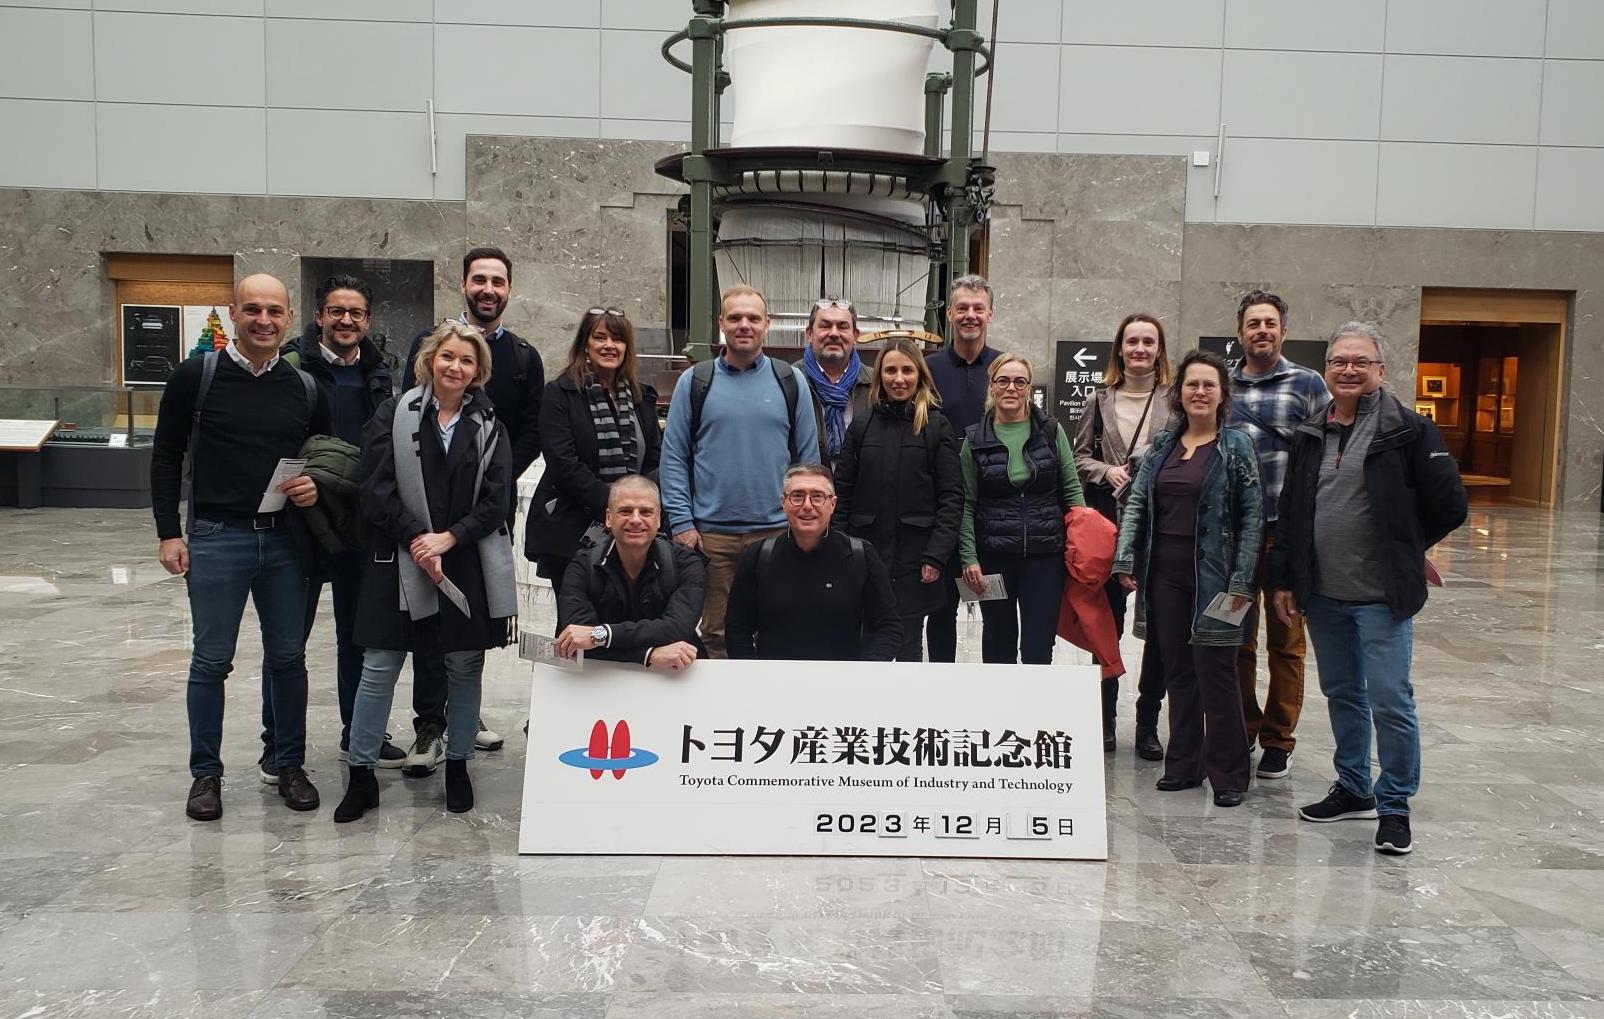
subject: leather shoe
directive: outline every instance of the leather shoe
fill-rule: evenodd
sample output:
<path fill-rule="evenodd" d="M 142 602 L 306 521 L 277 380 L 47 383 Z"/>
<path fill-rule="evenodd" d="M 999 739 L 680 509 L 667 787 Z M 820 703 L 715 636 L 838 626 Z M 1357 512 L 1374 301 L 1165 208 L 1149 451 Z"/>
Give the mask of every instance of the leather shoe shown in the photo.
<path fill-rule="evenodd" d="M 221 798 L 221 780 L 219 776 L 201 776 L 193 780 L 186 804 L 186 813 L 190 818 L 200 821 L 211 821 L 220 819 L 223 812 Z"/>
<path fill-rule="evenodd" d="M 1240 806 L 1244 801 L 1244 793 L 1236 790 L 1216 790 L 1213 795 L 1214 806 L 1223 807 L 1233 807 Z"/>
<path fill-rule="evenodd" d="M 320 804 L 319 794 L 302 767 L 298 766 L 280 767 L 279 793 L 291 810 L 308 811 L 317 809 Z"/>
<path fill-rule="evenodd" d="M 1164 756 L 1164 749 L 1156 734 L 1156 729 L 1148 728 L 1139 728 L 1135 735 L 1135 750 L 1139 758 L 1149 761 L 1162 761 Z"/>
<path fill-rule="evenodd" d="M 1154 787 L 1159 791 L 1170 792 L 1196 788 L 1200 786 L 1201 782 L 1197 780 L 1177 778 L 1164 776 L 1157 780 Z"/>

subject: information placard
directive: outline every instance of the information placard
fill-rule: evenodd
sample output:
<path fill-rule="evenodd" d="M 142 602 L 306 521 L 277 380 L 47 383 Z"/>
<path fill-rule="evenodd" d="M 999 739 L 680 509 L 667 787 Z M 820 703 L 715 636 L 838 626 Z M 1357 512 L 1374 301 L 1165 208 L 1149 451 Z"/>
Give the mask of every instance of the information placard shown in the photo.
<path fill-rule="evenodd" d="M 131 385 L 164 385 L 182 359 L 181 316 L 182 306 L 125 304 L 121 306 L 121 356 L 124 381 Z"/>
<path fill-rule="evenodd" d="M 1093 399 L 1111 355 L 1113 344 L 1110 339 L 1082 341 L 1058 341 L 1055 352 L 1054 414 L 1072 440 L 1081 418 Z"/>
<path fill-rule="evenodd" d="M 587 659 L 582 671 L 535 664 L 519 847 L 527 854 L 772 855 L 1107 859 L 1107 841 L 1098 674 L 1096 667 L 901 663 L 704 661 L 677 676 Z"/>
<path fill-rule="evenodd" d="M 56 420 L 18 419 L 0 419 L 0 451 L 17 452 L 36 452 L 47 442 L 60 423 Z"/>

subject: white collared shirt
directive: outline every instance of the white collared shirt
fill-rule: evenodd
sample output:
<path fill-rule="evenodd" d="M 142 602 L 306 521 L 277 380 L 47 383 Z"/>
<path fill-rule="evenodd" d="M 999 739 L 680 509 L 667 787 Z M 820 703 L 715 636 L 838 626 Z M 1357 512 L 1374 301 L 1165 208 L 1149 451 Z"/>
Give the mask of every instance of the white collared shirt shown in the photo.
<path fill-rule="evenodd" d="M 473 399 L 473 393 L 464 394 L 464 400 L 456 412 L 446 423 L 439 425 L 442 444 L 445 451 L 449 452 L 455 429 L 460 420 L 463 411 Z M 435 414 L 437 423 L 440 406 L 438 399 L 431 397 L 431 407 Z"/>
<path fill-rule="evenodd" d="M 224 349 L 232 360 L 238 365 L 246 370 L 254 377 L 262 377 L 272 370 L 280 360 L 280 356 L 276 353 L 260 369 L 256 368 L 252 362 L 239 351 L 234 340 L 230 340 Z"/>
<path fill-rule="evenodd" d="M 350 360 L 345 360 L 320 341 L 319 349 L 325 361 L 334 364 L 345 366 L 355 365 L 359 362 L 361 352 L 359 346 L 354 348 Z"/>

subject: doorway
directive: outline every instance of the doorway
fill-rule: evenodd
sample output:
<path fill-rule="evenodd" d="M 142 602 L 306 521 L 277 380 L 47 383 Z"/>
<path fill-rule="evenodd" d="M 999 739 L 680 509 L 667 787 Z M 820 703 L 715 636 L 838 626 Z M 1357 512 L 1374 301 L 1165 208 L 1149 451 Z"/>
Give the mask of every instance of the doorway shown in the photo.
<path fill-rule="evenodd" d="M 1494 501 L 1549 507 L 1555 505 L 1558 471 L 1561 377 L 1570 293 L 1539 291 L 1428 289 L 1423 291 L 1419 357 L 1415 397 L 1416 410 L 1435 420 L 1471 494 Z"/>

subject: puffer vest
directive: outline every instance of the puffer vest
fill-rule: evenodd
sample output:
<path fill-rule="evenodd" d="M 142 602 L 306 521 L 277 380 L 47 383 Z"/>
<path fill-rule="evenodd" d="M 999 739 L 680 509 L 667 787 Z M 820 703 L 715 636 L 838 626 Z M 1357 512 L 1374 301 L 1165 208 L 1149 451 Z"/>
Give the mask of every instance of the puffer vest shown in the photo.
<path fill-rule="evenodd" d="M 1060 555 L 1064 549 L 1064 508 L 1059 464 L 1054 447 L 1054 422 L 1038 409 L 1031 408 L 1031 431 L 1022 453 L 1031 473 L 1022 487 L 1009 479 L 1007 448 L 995 434 L 991 413 L 965 432 L 976 467 L 976 504 L 974 519 L 977 552 L 1014 555 Z"/>

